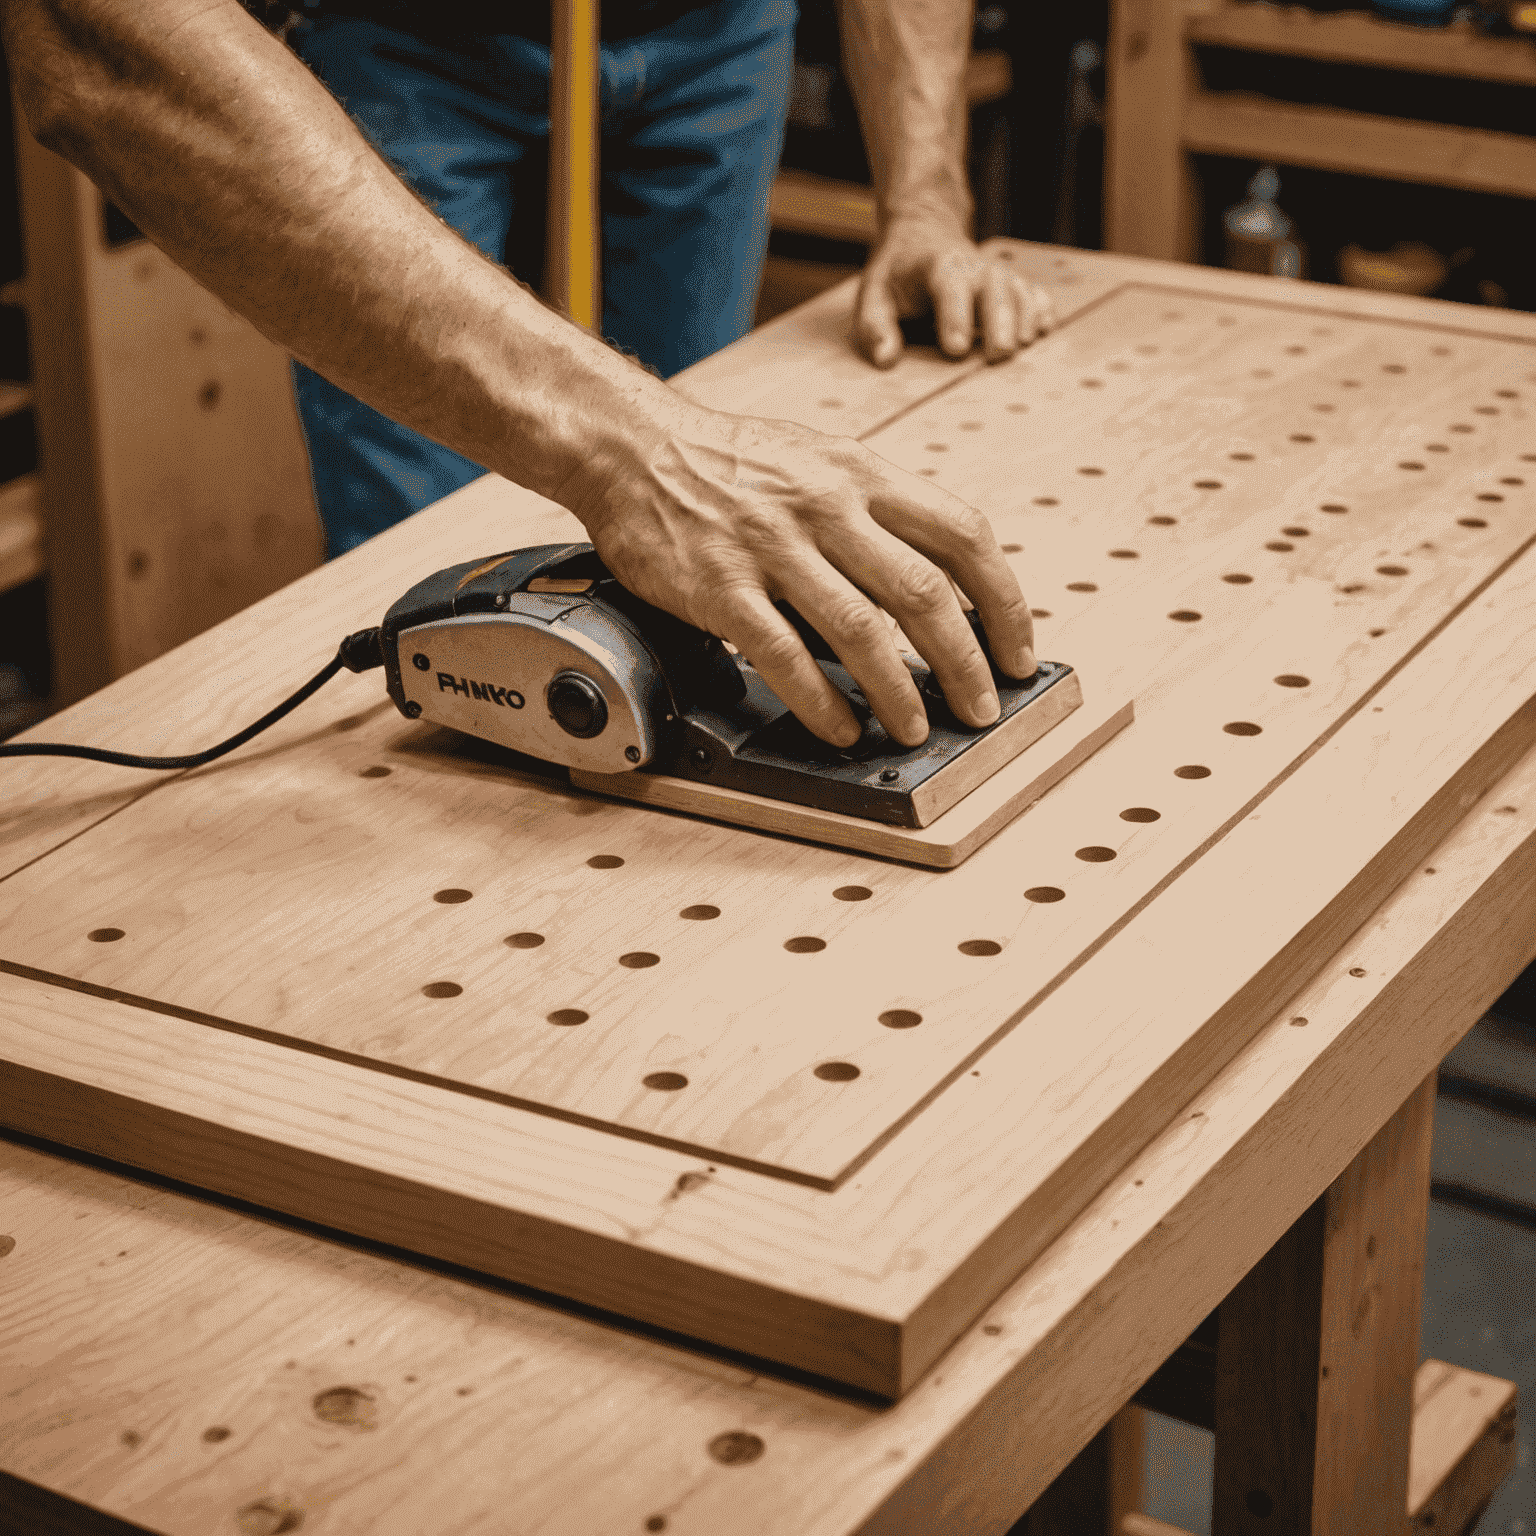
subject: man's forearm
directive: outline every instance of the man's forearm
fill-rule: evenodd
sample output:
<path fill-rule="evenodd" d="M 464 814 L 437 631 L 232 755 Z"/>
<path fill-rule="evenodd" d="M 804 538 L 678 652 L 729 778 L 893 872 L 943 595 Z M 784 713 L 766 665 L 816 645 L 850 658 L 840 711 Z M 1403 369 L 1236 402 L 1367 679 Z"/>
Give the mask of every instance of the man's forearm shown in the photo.
<path fill-rule="evenodd" d="M 5 37 L 23 111 L 39 138 L 85 171 L 182 267 L 297 357 L 386 414 L 544 494 L 554 495 L 573 472 L 601 457 L 615 433 L 643 431 L 677 398 L 665 386 L 541 303 L 434 216 L 391 171 L 307 69 L 232 0 L 8 0 Z"/>
<path fill-rule="evenodd" d="M 882 229 L 894 219 L 908 215 L 951 219 L 963 230 L 970 226 L 971 202 L 965 168 L 967 124 L 964 78 L 973 21 L 971 0 L 839 0 L 844 66 L 857 104 L 876 187 Z"/>

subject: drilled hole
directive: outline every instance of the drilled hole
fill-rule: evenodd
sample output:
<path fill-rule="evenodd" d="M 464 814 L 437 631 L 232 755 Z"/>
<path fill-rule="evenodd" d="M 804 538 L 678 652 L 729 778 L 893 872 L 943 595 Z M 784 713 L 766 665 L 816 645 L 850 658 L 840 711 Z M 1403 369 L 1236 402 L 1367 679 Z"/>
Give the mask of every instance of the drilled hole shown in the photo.
<path fill-rule="evenodd" d="M 933 477 L 937 475 L 938 471 L 932 467 L 922 467 L 917 472 L 920 476 L 929 477 Z"/>
<path fill-rule="evenodd" d="M 530 931 L 513 933 L 505 938 L 504 943 L 509 947 L 516 949 L 533 949 L 541 946 L 546 942 L 545 936 L 539 933 Z"/>
<path fill-rule="evenodd" d="M 1170 612 L 1168 616 L 1170 620 L 1182 623 L 1198 622 L 1203 616 L 1197 611 L 1189 609 L 1181 609 Z"/>
<path fill-rule="evenodd" d="M 1024 895 L 1027 900 L 1040 904 L 1051 904 L 1064 900 L 1065 892 L 1059 888 L 1052 886 L 1038 886 L 1026 889 Z"/>
<path fill-rule="evenodd" d="M 797 936 L 784 941 L 783 948 L 787 951 L 794 953 L 811 953 L 823 951 L 827 946 L 826 941 L 818 937 L 812 936 Z"/>
<path fill-rule="evenodd" d="M 1174 770 L 1176 776 L 1182 779 L 1195 780 L 1203 779 L 1211 776 L 1211 771 L 1208 767 L 1201 765 L 1183 765 Z"/>
<path fill-rule="evenodd" d="M 1111 558 L 1125 560 L 1135 559 L 1139 558 L 1139 552 L 1131 549 L 1115 549 L 1108 552 Z"/>
<path fill-rule="evenodd" d="M 575 1026 L 588 1022 L 589 1014 L 583 1010 L 572 1008 L 564 1008 L 553 1011 L 547 1017 L 547 1022 L 559 1026 Z"/>
<path fill-rule="evenodd" d="M 1290 345 L 1285 348 L 1285 352 L 1289 355 L 1303 355 L 1306 351 L 1306 347 L 1299 345 Z"/>
<path fill-rule="evenodd" d="M 461 904 L 472 899 L 473 893 L 467 889 L 457 888 L 448 888 L 434 892 L 433 901 L 442 904 Z"/>
<path fill-rule="evenodd" d="M 1103 387 L 1103 380 L 1092 378 L 1086 378 L 1080 381 L 1081 387 L 1094 389 Z"/>
<path fill-rule="evenodd" d="M 1194 487 L 1203 490 L 1211 490 L 1223 488 L 1223 483 L 1216 480 L 1207 479 L 1194 482 Z"/>
<path fill-rule="evenodd" d="M 1316 412 L 1325 414 L 1332 413 L 1336 408 L 1332 403 L 1315 403 L 1311 408 Z"/>
<path fill-rule="evenodd" d="M 1088 593 L 1095 592 L 1099 589 L 1096 584 L 1087 582 L 1074 582 L 1067 584 L 1067 590 L 1075 592 L 1081 592 Z"/>
<path fill-rule="evenodd" d="M 961 942 L 958 946 L 959 951 L 965 955 L 980 957 L 994 956 L 1000 953 L 1002 946 L 994 940 L 974 939 Z"/>
<path fill-rule="evenodd" d="M 820 1063 L 814 1069 L 814 1075 L 820 1080 L 830 1082 L 847 1082 L 856 1079 L 860 1074 L 860 1069 L 852 1063 L 837 1061 Z"/>
<path fill-rule="evenodd" d="M 1485 503 L 1499 503 L 1503 502 L 1505 498 L 1502 494 L 1487 492 L 1485 493 L 1479 493 L 1476 499 Z"/>
<path fill-rule="evenodd" d="M 374 765 L 360 770 L 358 776 L 368 779 L 376 779 L 388 776 L 393 772 L 388 766 Z"/>
<path fill-rule="evenodd" d="M 1098 863 L 1108 862 L 1116 857 L 1116 850 L 1099 845 L 1091 845 L 1075 850 L 1075 857 L 1083 862 Z"/>
<path fill-rule="evenodd" d="M 1081 467 L 1076 471 L 1081 475 L 1091 477 L 1103 476 L 1105 472 L 1101 467 L 1087 466 Z"/>
<path fill-rule="evenodd" d="M 763 1454 L 765 1447 L 764 1441 L 757 1435 L 741 1431 L 735 1431 L 715 1436 L 708 1444 L 708 1452 L 712 1459 L 724 1465 L 741 1465 L 756 1461 Z"/>
<path fill-rule="evenodd" d="M 1265 543 L 1265 549 L 1274 552 L 1288 552 L 1294 549 L 1294 544 L 1283 540 L 1272 540 Z"/>
<path fill-rule="evenodd" d="M 1365 584 L 1361 583 L 1349 583 L 1338 587 L 1339 591 L 1344 594 L 1355 594 L 1366 590 Z"/>
<path fill-rule="evenodd" d="M 1309 1021 L 1305 1016 L 1294 1016 L 1289 1022 L 1292 1027 L 1305 1027 Z"/>
<path fill-rule="evenodd" d="M 1470 528 L 1485 528 L 1489 525 L 1485 519 L 1474 517 L 1465 517 L 1457 520 L 1459 526 Z"/>
<path fill-rule="evenodd" d="M 1304 527 L 1298 526 L 1290 526 L 1282 529 L 1281 532 L 1288 537 L 1295 538 L 1305 537 L 1309 536 L 1310 530 Z"/>
<path fill-rule="evenodd" d="M 1424 445 L 1426 451 L 1432 453 L 1448 453 L 1450 450 L 1449 445 L 1441 443 L 1429 443 Z"/>
<path fill-rule="evenodd" d="M 906 1029 L 916 1027 L 922 1023 L 922 1015 L 912 1010 L 894 1009 L 879 1014 L 879 1023 L 891 1029 Z"/>
<path fill-rule="evenodd" d="M 1171 516 L 1161 515 L 1155 515 L 1147 519 L 1148 524 L 1154 526 L 1166 527 L 1176 525 L 1177 519 Z"/>
<path fill-rule="evenodd" d="M 1321 504 L 1320 510 L 1326 513 L 1333 514 L 1340 514 L 1347 513 L 1349 509 L 1347 505 L 1333 502 L 1325 504 Z"/>
<path fill-rule="evenodd" d="M 1262 727 L 1253 722 L 1241 721 L 1227 722 L 1223 727 L 1223 731 L 1230 735 L 1244 737 L 1252 737 L 1262 733 Z"/>
<path fill-rule="evenodd" d="M 1339 381 L 1340 387 L 1353 389 L 1361 387 L 1360 381 L 1352 379 L 1346 379 Z"/>
<path fill-rule="evenodd" d="M 1398 465 L 1399 468 L 1406 471 L 1422 471 L 1425 467 L 1423 463 L 1418 461 L 1401 461 Z"/>
<path fill-rule="evenodd" d="M 1387 576 L 1396 577 L 1406 576 L 1408 572 L 1407 568 L 1400 565 L 1383 565 L 1376 567 L 1377 573 Z"/>
<path fill-rule="evenodd" d="M 720 909 L 716 906 L 705 904 L 699 904 L 686 907 L 680 911 L 679 916 L 684 919 L 692 921 L 706 921 L 715 919 L 720 916 Z"/>
<path fill-rule="evenodd" d="M 1039 608 L 1033 608 L 1030 610 L 1032 618 L 1043 619 L 1052 617 L 1052 611 Z"/>
<path fill-rule="evenodd" d="M 1250 452 L 1233 452 L 1228 455 L 1230 460 L 1241 462 L 1251 462 L 1256 456 Z"/>
<path fill-rule="evenodd" d="M 847 885 L 836 888 L 833 892 L 834 899 L 845 902 L 860 902 L 870 899 L 873 893 L 870 888 L 860 885 Z"/>
<path fill-rule="evenodd" d="M 1059 505 L 1058 499 L 1053 497 L 1038 497 L 1033 500 L 1034 505 L 1045 507 L 1053 507 Z"/>
<path fill-rule="evenodd" d="M 967 431 L 978 431 L 983 429 L 984 422 L 972 420 L 959 423 L 960 430 Z"/>
<path fill-rule="evenodd" d="M 440 999 L 452 998 L 461 995 L 464 989 L 460 984 L 447 981 L 440 981 L 427 984 L 421 988 L 422 995 L 429 998 Z"/>
<path fill-rule="evenodd" d="M 949 445 L 946 443 L 929 443 L 925 445 L 927 451 L 935 453 L 944 452 L 948 451 Z"/>
<path fill-rule="evenodd" d="M 1273 371 L 1266 369 L 1257 369 L 1252 371 L 1250 376 L 1257 379 L 1269 379 L 1274 377 Z"/>
<path fill-rule="evenodd" d="M 1239 585 L 1252 583 L 1253 579 L 1251 575 L 1244 573 L 1228 573 L 1223 575 L 1221 579 L 1226 583 Z"/>
<path fill-rule="evenodd" d="M 125 937 L 125 931 L 115 927 L 102 927 L 90 931 L 87 935 L 89 941 L 99 943 L 115 942 Z"/>
<path fill-rule="evenodd" d="M 1458 423 L 1450 425 L 1449 430 L 1452 433 L 1465 434 L 1473 433 L 1475 429 L 1473 425 L 1469 424 Z"/>
<path fill-rule="evenodd" d="M 1501 389 L 1494 392 L 1496 397 L 1503 399 L 1514 399 L 1519 398 L 1518 392 L 1508 389 Z"/>
<path fill-rule="evenodd" d="M 622 867 L 625 861 L 622 857 L 611 855 L 597 855 L 586 860 L 588 867 L 595 869 L 610 869 Z"/>
<path fill-rule="evenodd" d="M 659 964 L 660 956 L 650 952 L 629 952 L 619 956 L 619 964 L 623 967 L 631 969 L 642 969 L 654 967 Z"/>
<path fill-rule="evenodd" d="M 1486 406 L 1477 406 L 1473 408 L 1475 413 L 1487 416 L 1494 416 L 1499 414 L 1499 407 Z"/>
<path fill-rule="evenodd" d="M 1526 483 L 1523 478 L 1510 476 L 1508 477 L 1501 477 L 1499 483 L 1508 486 L 1522 486 Z"/>
<path fill-rule="evenodd" d="M 1357 978 L 1364 977 L 1367 973 L 1364 967 L 1352 967 L 1349 971 L 1349 975 Z"/>
<path fill-rule="evenodd" d="M 1391 374 L 1402 374 L 1406 372 L 1404 365 L 1398 364 L 1387 364 L 1382 366 L 1382 371 Z"/>
<path fill-rule="evenodd" d="M 1302 675 L 1296 674 L 1281 674 L 1274 678 L 1275 683 L 1285 688 L 1303 688 L 1310 685 L 1310 679 Z"/>
<path fill-rule="evenodd" d="M 1002 551 L 1007 554 L 1016 554 L 1023 552 L 1023 545 L 1015 543 L 1006 543 L 1000 546 Z"/>
<path fill-rule="evenodd" d="M 1019 402 L 1011 402 L 1004 407 L 1009 413 L 1020 414 L 1027 412 L 1029 408 L 1027 403 Z"/>
<path fill-rule="evenodd" d="M 1124 810 L 1120 813 L 1120 819 L 1134 823 L 1151 823 L 1160 819 L 1161 813 L 1151 808 L 1143 807 L 1132 807 Z"/>
<path fill-rule="evenodd" d="M 688 1079 L 683 1074 L 667 1071 L 648 1073 L 642 1080 L 644 1086 L 653 1090 L 671 1092 L 680 1090 L 688 1085 Z"/>
<path fill-rule="evenodd" d="M 1296 443 L 1307 444 L 1314 443 L 1316 440 L 1314 436 L 1310 434 L 1298 433 L 1289 434 L 1289 440 Z"/>
<path fill-rule="evenodd" d="M 1372 638 L 1378 638 L 1384 635 L 1387 631 L 1383 628 L 1373 628 L 1368 631 L 1368 635 Z"/>

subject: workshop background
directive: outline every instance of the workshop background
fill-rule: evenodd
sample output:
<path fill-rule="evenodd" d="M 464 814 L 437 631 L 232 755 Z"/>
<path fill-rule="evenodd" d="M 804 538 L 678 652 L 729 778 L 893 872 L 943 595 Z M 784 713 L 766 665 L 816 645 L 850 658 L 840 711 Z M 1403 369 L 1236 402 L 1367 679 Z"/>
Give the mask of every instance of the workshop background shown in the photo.
<path fill-rule="evenodd" d="M 1284 9 L 1248 0 L 1074 0 L 1054 6 L 983 2 L 978 8 L 968 89 L 978 233 L 1155 255 L 1521 310 L 1536 309 L 1536 11 L 1528 0 L 1378 0 L 1372 13 L 1318 3 Z M 81 177 L 13 135 L 7 99 L 0 156 L 0 740 L 255 600 L 318 562 L 321 554 L 281 355 L 175 271 Z M 1533 967 L 1452 1054 L 1440 1073 L 1422 1353 L 1516 1381 L 1527 1405 L 1536 1397 L 1536 975 Z M 791 108 L 758 316 L 761 323 L 858 271 L 875 229 L 868 168 L 839 58 L 832 0 L 803 0 Z M 1190 1533 L 1210 1530 L 1211 1436 L 1154 1416 L 1147 1467 L 1146 1512 Z M 1174 135 L 1168 197 L 1152 207 L 1104 159 L 1119 114 L 1121 135 Z M 1536 1536 L 1536 1470 L 1529 1413 L 1521 1426 L 1516 1469 L 1484 1516 L 1481 1531 Z M 1116 48 L 1170 60 L 1132 100 L 1104 70 L 1113 32 Z"/>

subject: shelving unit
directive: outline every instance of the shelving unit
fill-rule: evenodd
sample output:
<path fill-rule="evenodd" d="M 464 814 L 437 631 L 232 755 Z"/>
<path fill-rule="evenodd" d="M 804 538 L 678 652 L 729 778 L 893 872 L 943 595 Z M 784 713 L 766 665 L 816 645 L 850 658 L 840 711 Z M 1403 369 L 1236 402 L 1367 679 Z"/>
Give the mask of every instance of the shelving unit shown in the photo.
<path fill-rule="evenodd" d="M 1282 102 L 1249 93 L 1205 90 L 1200 81 L 1194 49 L 1205 46 L 1518 86 L 1536 86 L 1536 49 L 1528 39 L 1487 37 L 1464 24 L 1435 30 L 1395 24 L 1361 12 L 1322 13 L 1247 0 L 1114 0 L 1109 50 L 1106 187 L 1106 245 L 1117 252 L 1190 261 L 1197 259 L 1197 195 L 1189 157 L 1197 152 L 1536 200 L 1536 136 L 1375 114 L 1340 106 Z"/>

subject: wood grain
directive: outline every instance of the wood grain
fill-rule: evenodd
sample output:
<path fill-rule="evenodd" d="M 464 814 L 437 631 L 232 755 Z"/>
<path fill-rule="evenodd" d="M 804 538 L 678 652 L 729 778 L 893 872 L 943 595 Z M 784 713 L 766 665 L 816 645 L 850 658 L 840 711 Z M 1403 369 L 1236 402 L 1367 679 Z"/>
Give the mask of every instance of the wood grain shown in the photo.
<path fill-rule="evenodd" d="M 405 1536 L 424 1527 L 458 1536 L 505 1531 L 509 1512 L 536 1536 L 642 1529 L 658 1515 L 671 1535 L 834 1536 L 936 1530 L 955 1536 L 1000 1536 L 1142 1380 L 1368 1141 L 1524 962 L 1536 904 L 1536 757 L 1519 765 L 1434 853 L 1435 875 L 1409 880 L 1313 984 L 1302 990 L 971 1329 L 921 1391 L 886 1411 L 849 1403 L 459 1275 L 441 1273 L 152 1184 L 0 1142 L 8 1297 L 0 1338 L 8 1391 L 0 1416 L 0 1468 L 166 1536 L 202 1536 L 266 1505 L 341 1529 Z M 726 1464 L 709 1452 L 720 1435 L 758 1436 L 763 1453 Z"/>
<path fill-rule="evenodd" d="M 325 1130 L 326 1089 L 309 1096 L 304 1136 L 367 1183 L 403 1096 L 480 1157 L 491 1125 L 518 1193 L 468 1192 L 500 1221 L 521 1209 L 574 1235 L 551 1271 L 586 1298 L 891 1393 L 909 1384 L 1014 1275 L 1381 899 L 1527 739 L 1531 579 L 1516 556 L 1532 527 L 1522 485 L 1478 496 L 1525 442 L 1524 348 L 1308 309 L 1134 288 L 1103 302 L 1014 368 L 967 376 L 872 439 L 891 456 L 927 452 L 937 430 L 980 445 L 956 474 L 999 519 L 1017 517 L 1016 439 L 987 424 L 1037 413 L 1044 443 L 1062 440 L 1049 412 L 1075 411 L 1101 462 L 1081 505 L 1030 525 L 1040 571 L 1075 569 L 1078 531 L 1176 506 L 1175 538 L 1102 567 L 1130 571 L 1055 629 L 1066 660 L 1096 648 L 1105 674 L 1142 684 L 1157 708 L 952 878 L 885 867 L 765 839 L 589 802 L 355 702 L 367 679 L 347 684 L 325 729 L 292 727 L 263 750 L 165 786 L 5 883 L 8 958 L 24 967 L 148 1001 L 151 1018 L 104 1025 L 120 1074 L 179 1011 L 177 1103 L 135 1078 L 178 1147 L 203 1103 L 235 1115 L 217 1059 L 238 1029 L 266 1034 L 240 1046 L 249 1155 L 229 1155 L 218 1187 L 251 1193 L 284 1139 L 262 1103 L 291 1095 L 281 1037 L 331 1053 L 303 1058 L 316 1084 L 344 1084 L 372 1128 L 348 1148 Z M 793 1322 L 776 1352 L 751 1306 L 656 1287 L 624 1303 L 624 1270 L 590 1263 L 593 1227 L 620 1253 L 634 1231 L 719 1288 L 767 1286 L 790 1317 L 863 1318 L 874 1345 L 854 1361 L 821 1324 Z M 654 1184 L 627 1205 L 637 1141 L 740 1174 L 728 1218 L 701 1198 L 653 1234 Z M 1317 497 L 1342 482 L 1354 499 L 1348 517 L 1242 588 L 1219 580 L 1252 555 L 1278 496 Z M 525 1159 L 553 1133 L 529 1115 L 556 1119 L 599 1187 L 620 1191 L 601 1223 L 532 1177 Z M 1470 446 L 1373 497 L 1367 482 L 1393 433 L 1424 435 L 1464 406 Z M 1356 427 L 1340 422 L 1278 447 L 1283 416 L 1344 367 L 1372 378 Z M 1253 443 L 1254 478 L 1210 502 L 1197 467 L 1231 441 Z M 456 502 L 456 536 L 509 503 L 488 481 Z M 1262 352 L 1291 372 L 1240 386 L 1237 368 Z M 358 1225 L 321 1184 L 307 1215 Z M 1460 499 L 1501 510 L 1467 531 L 1449 515 Z M 39 1083 L 79 1070 L 29 1044 Z M 405 562 L 405 544 L 380 542 L 371 580 Z M 663 1190 L 700 1164 L 644 1163 Z M 194 1049 L 188 1013 L 228 1025 Z M 528 1278 L 529 1254 L 517 1250 L 486 1267 Z M 1256 901 L 1236 922 L 1224 891 L 1254 889 Z M 1140 373 L 1125 340 L 1159 335 Z M 1203 938 L 1212 911 L 1224 914 L 1215 963 Z M 1305 877 L 1262 889 L 1267 870 L 1302 867 Z M 547 1019 L 569 1007 L 588 1015 L 577 1031 Z M 977 1120 L 998 1075 L 1013 1091 Z M 474 1093 L 474 1128 L 446 1098 Z M 559 519 L 525 499 L 530 530 Z M 420 1247 L 470 1242 L 434 1227 Z M 1094 637 L 1112 612 L 1119 644 Z"/>

